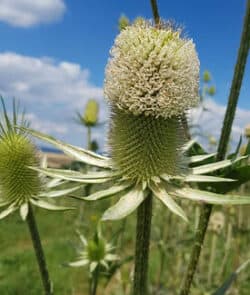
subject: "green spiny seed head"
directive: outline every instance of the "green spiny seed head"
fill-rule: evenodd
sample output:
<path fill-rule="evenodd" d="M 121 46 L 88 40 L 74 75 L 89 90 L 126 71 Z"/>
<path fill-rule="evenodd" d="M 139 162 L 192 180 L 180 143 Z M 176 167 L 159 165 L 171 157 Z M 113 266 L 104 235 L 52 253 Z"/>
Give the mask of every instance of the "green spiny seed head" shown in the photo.
<path fill-rule="evenodd" d="M 121 31 L 125 29 L 129 24 L 129 20 L 126 16 L 122 14 L 119 19 L 118 25 L 119 31 Z"/>
<path fill-rule="evenodd" d="M 185 166 L 185 162 L 180 150 L 185 140 L 185 133 L 180 118 L 165 118 L 161 117 L 157 118 L 150 116 L 139 115 L 135 116 L 117 108 L 113 108 L 111 123 L 109 134 L 109 144 L 113 161 L 125 177 L 135 181 L 149 181 L 152 177 L 162 175 L 160 174 L 176 175 L 182 172 Z"/>
<path fill-rule="evenodd" d="M 104 259 L 106 253 L 105 245 L 105 241 L 102 239 L 98 239 L 98 241 L 92 240 L 89 241 L 87 247 L 88 259 L 91 261 L 96 261 L 98 262 Z"/>
<path fill-rule="evenodd" d="M 120 32 L 111 51 L 111 58 L 107 66 L 104 89 L 104 94 L 111 105 L 135 115 L 150 115 L 155 117 L 172 118 L 170 117 L 182 116 L 184 112 L 192 107 L 196 106 L 199 100 L 198 90 L 199 74 L 199 60 L 196 52 L 194 43 L 190 39 L 182 38 L 180 30 L 174 30 L 170 25 L 157 28 L 145 21 L 141 21 L 125 28 Z"/>
<path fill-rule="evenodd" d="M 98 120 L 99 105 L 98 104 L 94 99 L 90 99 L 87 103 L 85 109 L 83 117 L 84 121 L 87 126 L 92 126 L 96 125 L 96 124 Z"/>
<path fill-rule="evenodd" d="M 211 78 L 210 72 L 206 70 L 205 72 L 204 70 L 203 77 L 203 81 L 207 83 L 208 82 L 210 82 Z"/>
<path fill-rule="evenodd" d="M 36 155 L 35 149 L 33 145 L 24 134 L 21 133 L 9 132 L 0 137 L 0 179 L 1 195 L 8 201 L 15 202 L 16 205 L 20 205 L 28 201 L 32 197 L 36 196 L 40 192 L 41 184 L 38 172 L 30 169 L 29 166 L 38 166 L 38 161 Z"/>
<path fill-rule="evenodd" d="M 216 90 L 215 86 L 211 86 L 207 89 L 207 93 L 211 96 L 215 95 L 216 91 Z"/>

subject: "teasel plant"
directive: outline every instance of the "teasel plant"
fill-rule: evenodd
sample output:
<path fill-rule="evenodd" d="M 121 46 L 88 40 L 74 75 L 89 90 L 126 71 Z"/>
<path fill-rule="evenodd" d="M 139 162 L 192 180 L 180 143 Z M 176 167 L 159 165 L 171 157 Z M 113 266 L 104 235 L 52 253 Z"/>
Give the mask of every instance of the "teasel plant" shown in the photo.
<path fill-rule="evenodd" d="M 0 213 L 0 219 L 3 219 L 18 210 L 22 219 L 27 222 L 31 236 L 43 284 L 45 294 L 52 294 L 52 287 L 38 230 L 33 210 L 33 206 L 50 210 L 69 210 L 74 208 L 55 205 L 54 202 L 48 201 L 55 198 L 66 195 L 75 191 L 80 187 L 73 187 L 65 189 L 60 188 L 64 182 L 59 179 L 49 179 L 34 169 L 40 167 L 38 154 L 34 145 L 28 137 L 28 133 L 21 128 L 27 128 L 29 124 L 23 112 L 20 116 L 18 104 L 13 99 L 13 111 L 12 116 L 8 115 L 3 98 L 0 96 L 0 103 L 2 110 L 0 118 L 0 207 L 5 207 Z M 41 162 L 43 168 L 46 167 L 44 159 Z"/>
<path fill-rule="evenodd" d="M 99 282 L 101 275 L 107 273 L 111 268 L 113 263 L 118 261 L 119 259 L 118 255 L 114 254 L 115 247 L 110 243 L 107 242 L 104 238 L 101 231 L 101 225 L 99 224 L 96 229 L 92 238 L 88 239 L 82 234 L 77 230 L 81 244 L 77 249 L 78 255 L 78 259 L 74 261 L 67 264 L 68 266 L 73 267 L 88 267 L 89 272 L 90 276 L 89 285 L 89 295 L 96 295 Z"/>
<path fill-rule="evenodd" d="M 207 204 L 237 205 L 250 203 L 250 196 L 244 196 L 221 194 L 195 188 L 196 183 L 232 183 L 234 179 L 219 176 L 219 172 L 226 168 L 231 168 L 245 160 L 246 157 L 232 158 L 198 166 L 203 161 L 210 158 L 214 158 L 215 154 L 208 154 L 188 157 L 187 152 L 194 146 L 194 141 L 189 141 L 185 138 L 186 126 L 183 122 L 187 111 L 198 104 L 199 72 L 199 62 L 193 41 L 182 36 L 182 31 L 168 23 L 161 22 L 156 26 L 150 22 L 143 20 L 127 27 L 120 32 L 111 51 L 111 57 L 107 65 L 104 92 L 111 110 L 110 126 L 108 135 L 109 157 L 104 156 L 63 142 L 34 130 L 29 129 L 30 134 L 52 144 L 74 158 L 90 165 L 97 167 L 98 171 L 91 171 L 85 174 L 75 171 L 51 169 L 32 168 L 48 176 L 81 183 L 106 183 L 111 186 L 84 197 L 75 197 L 79 199 L 91 202 L 122 194 L 118 202 L 103 213 L 102 220 L 119 220 L 129 215 L 137 209 L 137 216 L 135 262 L 133 286 L 133 295 L 147 294 L 147 277 L 153 197 L 186 222 L 188 218 L 178 203 L 182 199 L 187 199 Z M 194 168 L 189 168 L 189 164 L 196 164 Z"/>
<path fill-rule="evenodd" d="M 237 59 L 235 66 L 234 71 L 228 102 L 224 119 L 215 160 L 218 161 L 223 161 L 227 156 L 227 151 L 230 138 L 231 131 L 236 110 L 244 74 L 248 56 L 250 45 L 250 0 L 246 0 L 246 9 L 238 54 Z M 209 221 L 213 206 L 210 204 L 205 204 L 202 209 L 201 212 L 198 225 L 195 236 L 195 242 L 193 246 L 189 264 L 188 265 L 185 277 L 180 291 L 180 295 L 189 295 L 194 276 L 198 263 L 201 251 L 204 241 Z M 245 177 L 244 172 L 241 176 L 241 182 Z M 248 163 L 245 165 L 249 167 Z"/>
<path fill-rule="evenodd" d="M 87 146 L 88 150 L 91 150 L 91 144 L 92 146 L 91 137 L 91 132 L 92 128 L 97 126 L 98 124 L 98 120 L 99 106 L 98 102 L 94 99 L 89 99 L 86 104 L 83 114 L 79 113 L 81 112 L 76 112 L 76 116 L 75 121 L 79 124 L 87 128 Z"/>

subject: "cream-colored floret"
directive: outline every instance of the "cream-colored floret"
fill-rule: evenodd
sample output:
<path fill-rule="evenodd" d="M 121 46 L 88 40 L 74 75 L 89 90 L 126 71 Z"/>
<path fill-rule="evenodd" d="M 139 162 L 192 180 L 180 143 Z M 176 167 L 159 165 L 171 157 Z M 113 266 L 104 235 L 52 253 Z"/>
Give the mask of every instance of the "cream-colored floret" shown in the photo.
<path fill-rule="evenodd" d="M 169 27 L 158 29 L 145 22 L 141 22 L 126 28 L 119 34 L 111 51 L 111 57 L 107 66 L 104 90 L 105 95 L 109 102 L 114 105 L 123 110 L 131 112 L 136 115 L 141 114 L 167 118 L 180 115 L 188 109 L 197 105 L 198 101 L 199 67 L 199 62 L 194 44 L 191 40 L 185 39 L 180 37 L 180 31 L 175 31 Z"/>

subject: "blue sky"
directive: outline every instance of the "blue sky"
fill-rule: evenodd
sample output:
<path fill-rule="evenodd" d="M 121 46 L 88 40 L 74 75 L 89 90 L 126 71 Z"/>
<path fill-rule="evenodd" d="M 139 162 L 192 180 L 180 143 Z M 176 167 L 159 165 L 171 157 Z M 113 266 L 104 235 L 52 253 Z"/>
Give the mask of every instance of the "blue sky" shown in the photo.
<path fill-rule="evenodd" d="M 118 32 L 117 25 L 119 16 L 123 13 L 131 19 L 140 16 L 151 18 L 150 0 L 137 1 L 131 0 L 122 1 L 112 0 L 107 1 L 95 0 L 76 1 L 70 0 L 15 0 L 11 1 L 3 0 L 0 4 L 0 93 L 7 98 L 16 97 L 22 102 L 34 127 L 76 144 L 85 144 L 84 133 L 80 127 L 74 124 L 72 119 L 75 110 L 82 110 L 88 97 L 95 97 L 101 102 L 101 120 L 105 119 L 107 112 L 102 96 L 102 89 L 105 67 L 109 54 L 109 50 Z M 165 19 L 173 19 L 184 27 L 186 35 L 195 41 L 201 64 L 201 72 L 206 69 L 210 70 L 217 88 L 217 93 L 213 100 L 209 100 L 207 104 L 213 109 L 216 123 L 216 134 L 218 137 L 222 117 L 227 99 L 237 54 L 245 9 L 246 1 L 228 0 L 222 0 L 200 1 L 196 0 L 182 1 L 178 0 L 172 1 L 158 0 L 160 15 Z M 237 136 L 241 131 L 243 126 L 250 121 L 250 61 L 248 61 L 239 103 L 239 113 L 235 130 Z M 207 132 L 213 134 L 214 128 L 209 117 L 205 117 L 201 123 L 209 124 Z M 103 130 L 96 130 L 96 139 L 102 134 Z M 79 131 L 83 134 L 83 138 L 79 137 Z"/>

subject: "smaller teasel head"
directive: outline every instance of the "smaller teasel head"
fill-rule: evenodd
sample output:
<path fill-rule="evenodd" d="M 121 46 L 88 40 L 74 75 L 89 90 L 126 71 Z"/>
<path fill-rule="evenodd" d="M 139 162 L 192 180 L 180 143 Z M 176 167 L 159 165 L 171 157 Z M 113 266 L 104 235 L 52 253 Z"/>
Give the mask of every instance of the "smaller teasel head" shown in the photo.
<path fill-rule="evenodd" d="M 20 117 L 18 111 L 15 101 L 13 101 L 13 112 L 12 117 L 9 117 L 3 100 L 0 96 L 0 102 L 2 113 L 0 111 L 0 207 L 5 207 L 5 209 L 0 212 L 0 219 L 4 218 L 16 210 L 20 210 L 20 214 L 23 220 L 25 220 L 28 214 L 30 204 L 50 210 L 63 210 L 74 209 L 68 207 L 58 206 L 45 201 L 45 199 L 63 196 L 76 190 L 77 188 L 60 189 L 61 181 L 57 179 L 56 181 L 51 181 L 41 175 L 39 169 L 40 163 L 35 146 L 33 144 L 28 137 L 26 131 L 29 124 L 26 122 L 24 114 Z"/>
<path fill-rule="evenodd" d="M 124 28 L 119 34 L 111 51 L 111 57 L 107 66 L 104 91 L 105 96 L 111 105 L 135 115 L 150 115 L 156 117 L 170 118 L 176 116 L 182 116 L 185 111 L 197 105 L 198 101 L 199 69 L 199 61 L 194 44 L 191 39 L 183 38 L 180 30 L 174 30 L 170 25 L 162 26 L 159 28 L 154 27 L 148 22 L 142 20 Z"/>
<path fill-rule="evenodd" d="M 92 99 L 91 99 L 87 102 L 83 116 L 83 119 L 86 125 L 89 126 L 93 126 L 97 124 L 98 118 L 99 106 L 96 100 Z"/>
<path fill-rule="evenodd" d="M 76 113 L 76 122 L 87 127 L 91 127 L 96 126 L 97 122 L 98 124 L 98 119 L 99 107 L 98 102 L 94 99 L 89 99 L 86 104 L 84 111 L 82 114 L 79 112 Z"/>
<path fill-rule="evenodd" d="M 41 183 L 39 175 L 39 172 L 30 169 L 29 166 L 38 166 L 38 160 L 36 151 L 34 146 L 30 141 L 24 131 L 16 128 L 18 123 L 20 127 L 24 127 L 28 124 L 23 118 L 19 124 L 17 116 L 15 102 L 13 106 L 13 123 L 9 118 L 6 111 L 3 99 L 1 99 L 1 106 L 3 110 L 0 119 L 0 188 L 1 196 L 4 201 L 13 203 L 16 206 L 20 206 L 39 193 L 41 188 Z"/>
<path fill-rule="evenodd" d="M 114 249 L 111 244 L 107 243 L 105 239 L 102 236 L 101 231 L 99 226 L 96 231 L 93 238 L 88 240 L 79 232 L 78 232 L 81 242 L 81 246 L 79 249 L 79 258 L 77 261 L 69 263 L 68 265 L 74 267 L 85 266 L 89 266 L 90 271 L 91 273 L 95 270 L 97 266 L 101 266 L 108 270 L 109 264 L 119 259 L 117 255 L 111 253 Z"/>

